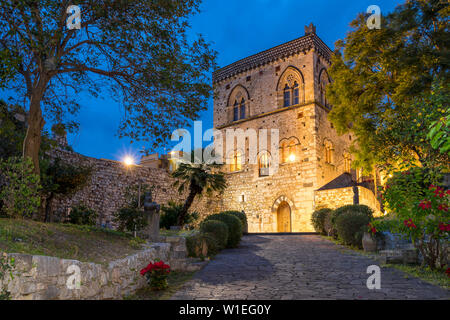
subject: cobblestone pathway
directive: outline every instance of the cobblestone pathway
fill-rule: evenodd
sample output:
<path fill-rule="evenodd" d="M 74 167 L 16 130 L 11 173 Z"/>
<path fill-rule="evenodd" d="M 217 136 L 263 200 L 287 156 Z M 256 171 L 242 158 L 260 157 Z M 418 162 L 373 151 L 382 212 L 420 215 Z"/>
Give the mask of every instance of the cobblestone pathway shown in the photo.
<path fill-rule="evenodd" d="M 318 299 L 450 299 L 449 291 L 410 277 L 395 269 L 381 268 L 381 290 L 369 290 L 365 284 L 370 274 L 366 274 L 368 266 L 377 264 L 375 261 L 314 235 L 260 236 L 253 235 L 244 238 L 239 248 L 224 251 L 199 272 L 174 295 L 171 299 L 204 300 L 217 299 L 224 300 L 247 299 L 251 300 Z"/>

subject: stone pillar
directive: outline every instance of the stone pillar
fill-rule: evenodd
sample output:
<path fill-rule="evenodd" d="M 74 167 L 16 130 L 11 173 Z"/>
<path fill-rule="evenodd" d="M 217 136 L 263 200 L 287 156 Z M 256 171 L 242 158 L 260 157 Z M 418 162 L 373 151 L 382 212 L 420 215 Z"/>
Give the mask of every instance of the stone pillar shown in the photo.
<path fill-rule="evenodd" d="M 150 240 L 156 242 L 160 240 L 160 205 L 152 201 L 152 196 L 150 191 L 145 194 L 144 207 L 144 213 L 147 219 L 148 224 L 144 232 L 144 236 Z"/>

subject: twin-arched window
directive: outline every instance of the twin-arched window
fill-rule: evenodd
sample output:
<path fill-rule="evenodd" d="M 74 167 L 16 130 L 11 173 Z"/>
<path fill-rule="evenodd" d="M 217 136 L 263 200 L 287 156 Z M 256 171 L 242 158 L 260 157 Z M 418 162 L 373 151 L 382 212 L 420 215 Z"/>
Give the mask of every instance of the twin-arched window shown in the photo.
<path fill-rule="evenodd" d="M 287 107 L 300 104 L 304 102 L 304 83 L 303 76 L 300 71 L 293 67 L 288 67 L 281 77 L 278 86 L 278 91 L 279 97 L 282 103 L 279 107 Z"/>
<path fill-rule="evenodd" d="M 237 121 L 243 119 L 245 119 L 246 115 L 245 108 L 245 100 L 243 97 L 239 103 L 237 99 L 235 102 L 233 108 L 233 121 Z"/>
<path fill-rule="evenodd" d="M 299 93 L 300 89 L 299 88 L 299 84 L 295 81 L 291 88 L 288 84 L 285 85 L 284 92 L 284 107 L 288 107 L 292 105 L 296 105 L 299 104 Z"/>

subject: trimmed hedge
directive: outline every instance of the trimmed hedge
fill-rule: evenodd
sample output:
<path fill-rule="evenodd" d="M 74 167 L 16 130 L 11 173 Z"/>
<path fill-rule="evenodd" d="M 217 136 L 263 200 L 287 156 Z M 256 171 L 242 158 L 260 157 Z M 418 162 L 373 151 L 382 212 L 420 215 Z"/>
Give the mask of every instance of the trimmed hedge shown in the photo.
<path fill-rule="evenodd" d="M 242 211 L 225 211 L 220 213 L 226 214 L 230 214 L 235 216 L 241 220 L 243 232 L 244 234 L 248 233 L 248 223 L 246 214 Z"/>
<path fill-rule="evenodd" d="M 362 239 L 365 229 L 371 220 L 367 214 L 355 211 L 346 211 L 337 216 L 335 223 L 338 237 L 347 245 L 353 245 L 362 248 Z"/>
<path fill-rule="evenodd" d="M 228 227 L 224 222 L 216 220 L 209 220 L 201 223 L 200 227 L 200 231 L 203 233 L 209 234 L 215 238 L 217 242 L 217 246 L 219 250 L 223 249 L 226 247 L 228 239 L 229 233 Z"/>
<path fill-rule="evenodd" d="M 334 211 L 328 208 L 322 208 L 324 209 L 320 209 L 313 212 L 311 220 L 315 231 L 323 235 L 328 235 L 328 233 L 325 228 L 325 222 L 327 218 L 327 216 L 330 216 L 333 212 Z"/>
<path fill-rule="evenodd" d="M 373 219 L 373 210 L 369 207 L 365 205 L 345 205 L 333 211 L 331 215 L 331 230 L 330 235 L 334 236 L 335 238 L 338 237 L 336 223 L 339 216 L 346 213 L 357 213 L 362 214 L 366 216 L 371 220 Z"/>
<path fill-rule="evenodd" d="M 186 245 L 187 249 L 188 257 L 199 258 L 206 258 L 206 256 L 214 256 L 220 252 L 219 246 L 216 238 L 212 234 L 200 232 L 186 238 Z M 207 252 L 205 255 L 203 252 L 203 247 L 206 242 Z"/>
<path fill-rule="evenodd" d="M 225 214 L 214 214 L 207 217 L 205 221 L 215 220 L 224 222 L 228 227 L 228 232 L 227 248 L 235 248 L 238 246 L 242 236 L 242 224 L 240 220 L 236 216 L 229 214 Z"/>

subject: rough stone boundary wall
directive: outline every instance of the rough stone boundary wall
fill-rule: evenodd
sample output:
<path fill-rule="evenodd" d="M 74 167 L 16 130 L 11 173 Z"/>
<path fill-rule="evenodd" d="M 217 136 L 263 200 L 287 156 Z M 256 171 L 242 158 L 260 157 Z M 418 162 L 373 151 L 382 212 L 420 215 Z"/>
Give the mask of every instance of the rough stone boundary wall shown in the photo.
<path fill-rule="evenodd" d="M 315 209 L 324 208 L 336 209 L 345 205 L 353 204 L 354 200 L 354 196 L 353 187 L 346 187 L 344 188 L 334 189 L 315 191 Z"/>
<path fill-rule="evenodd" d="M 335 209 L 345 205 L 353 204 L 354 202 L 355 192 L 353 187 L 347 187 L 343 188 L 315 191 L 315 209 L 320 208 L 327 207 L 325 208 Z M 374 210 L 374 215 L 377 216 L 381 215 L 380 207 L 379 203 L 376 198 L 372 191 L 363 187 L 359 186 L 357 187 L 358 193 L 359 204 L 366 205 Z"/>
<path fill-rule="evenodd" d="M 166 169 L 149 168 L 137 165 L 127 167 L 123 164 L 117 161 L 98 159 L 87 157 L 77 153 L 58 148 L 51 151 L 51 155 L 77 166 L 83 166 L 92 168 L 92 174 L 87 185 L 77 192 L 65 197 L 56 197 L 52 202 L 52 207 L 57 216 L 66 216 L 69 208 L 82 203 L 95 210 L 99 215 L 99 224 L 112 223 L 113 214 L 119 210 L 125 203 L 125 193 L 128 186 L 138 185 L 140 178 L 143 184 L 147 184 L 156 187 L 153 193 L 153 200 L 160 204 L 166 204 L 172 200 L 179 202 L 184 202 L 186 195 L 179 195 L 178 191 L 172 185 L 174 181 Z M 214 213 L 218 202 L 216 198 L 209 198 L 205 196 L 200 199 L 195 201 L 191 210 L 199 212 L 202 217 Z"/>
<path fill-rule="evenodd" d="M 145 250 L 124 259 L 114 261 L 106 265 L 82 262 L 75 260 L 67 260 L 53 257 L 18 254 L 10 254 L 9 257 L 15 257 L 15 268 L 13 272 L 14 278 L 8 282 L 7 286 L 13 300 L 88 300 L 111 299 L 122 299 L 126 296 L 147 285 L 145 278 L 140 275 L 140 270 L 156 259 L 160 259 L 170 264 L 173 270 L 182 271 L 188 269 L 186 258 L 186 247 L 184 238 L 165 239 L 170 243 L 160 243 L 149 245 Z M 68 289 L 67 282 L 73 271 L 68 272 L 68 268 L 73 265 L 78 266 L 81 271 L 81 289 Z M 4 277 L 9 279 L 8 274 Z"/>

